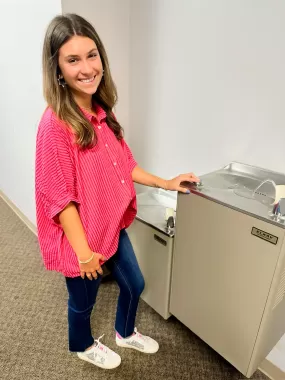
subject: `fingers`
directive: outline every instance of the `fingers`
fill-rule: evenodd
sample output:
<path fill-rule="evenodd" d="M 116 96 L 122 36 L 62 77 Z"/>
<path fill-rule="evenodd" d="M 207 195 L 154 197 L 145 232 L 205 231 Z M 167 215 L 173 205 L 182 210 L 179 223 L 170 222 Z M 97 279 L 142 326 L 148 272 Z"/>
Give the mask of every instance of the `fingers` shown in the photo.
<path fill-rule="evenodd" d="M 178 191 L 186 194 L 190 194 L 190 190 L 186 188 L 179 186 L 178 189 Z"/>
<path fill-rule="evenodd" d="M 101 267 L 98 268 L 98 269 L 91 272 L 81 272 L 81 276 L 83 280 L 86 274 L 86 277 L 90 280 L 96 279 L 98 278 L 98 274 L 101 275 L 103 275 L 103 271 Z"/>
<path fill-rule="evenodd" d="M 187 173 L 186 175 L 189 179 L 190 181 L 194 182 L 198 182 L 200 181 L 199 177 L 198 177 L 193 173 Z"/>
<path fill-rule="evenodd" d="M 180 175 L 181 183 L 182 181 L 195 182 L 200 182 L 200 179 L 192 173 L 188 173 Z"/>
<path fill-rule="evenodd" d="M 85 276 L 90 280 L 97 279 L 99 275 L 103 276 L 103 269 L 102 269 L 100 264 L 100 260 L 104 262 L 106 261 L 106 259 L 103 255 L 96 253 L 95 252 L 94 261 L 93 260 L 89 263 L 84 264 L 80 264 L 80 270 L 81 268 L 80 275 L 83 280 Z"/>

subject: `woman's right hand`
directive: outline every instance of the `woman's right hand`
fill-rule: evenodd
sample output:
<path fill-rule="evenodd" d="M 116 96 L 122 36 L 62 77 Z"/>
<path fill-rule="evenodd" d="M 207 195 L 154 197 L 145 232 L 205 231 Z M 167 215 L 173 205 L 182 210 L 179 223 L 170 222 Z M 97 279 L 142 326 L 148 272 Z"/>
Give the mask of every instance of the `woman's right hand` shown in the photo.
<path fill-rule="evenodd" d="M 84 279 L 85 275 L 86 275 L 89 280 L 96 279 L 98 277 L 97 273 L 101 275 L 103 274 L 103 271 L 100 264 L 100 260 L 102 261 L 106 261 L 106 258 L 102 255 L 98 253 L 92 252 L 91 251 L 90 256 L 94 253 L 94 257 L 93 258 L 89 263 L 85 264 L 83 264 L 79 263 L 81 277 Z M 86 260 L 81 260 L 84 261 Z"/>

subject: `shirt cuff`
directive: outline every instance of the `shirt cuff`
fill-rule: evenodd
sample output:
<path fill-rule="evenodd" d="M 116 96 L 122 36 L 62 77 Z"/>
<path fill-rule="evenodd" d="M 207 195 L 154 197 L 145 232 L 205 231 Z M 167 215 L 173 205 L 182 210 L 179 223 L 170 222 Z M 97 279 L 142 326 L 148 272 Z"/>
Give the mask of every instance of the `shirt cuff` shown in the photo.
<path fill-rule="evenodd" d="M 58 214 L 65 209 L 65 207 L 71 202 L 75 202 L 73 203 L 81 204 L 80 203 L 76 197 L 70 194 L 67 194 L 67 195 L 55 201 L 56 200 L 52 201 L 45 200 L 45 208 L 46 214 L 48 218 L 53 220 L 54 222 L 58 224 L 59 222 L 58 218 Z"/>

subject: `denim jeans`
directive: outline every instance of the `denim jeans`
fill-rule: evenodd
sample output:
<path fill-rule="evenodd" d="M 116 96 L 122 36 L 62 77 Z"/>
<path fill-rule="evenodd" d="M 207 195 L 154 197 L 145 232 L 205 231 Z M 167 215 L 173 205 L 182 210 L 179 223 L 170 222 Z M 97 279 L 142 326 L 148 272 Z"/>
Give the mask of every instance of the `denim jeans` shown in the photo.
<path fill-rule="evenodd" d="M 123 337 L 129 337 L 134 331 L 136 314 L 140 296 L 144 288 L 144 280 L 141 272 L 130 241 L 126 231 L 122 230 L 120 234 L 119 241 L 118 250 L 106 263 L 107 268 L 110 270 L 120 289 L 118 301 L 115 325 L 116 331 Z M 91 333 L 90 318 L 95 302 L 102 276 L 98 275 L 97 279 L 89 280 L 86 276 L 83 280 L 80 276 L 73 278 L 66 278 L 66 284 L 69 295 L 68 304 L 69 350 L 73 352 L 78 352 L 83 351 L 94 343 L 94 339 Z"/>

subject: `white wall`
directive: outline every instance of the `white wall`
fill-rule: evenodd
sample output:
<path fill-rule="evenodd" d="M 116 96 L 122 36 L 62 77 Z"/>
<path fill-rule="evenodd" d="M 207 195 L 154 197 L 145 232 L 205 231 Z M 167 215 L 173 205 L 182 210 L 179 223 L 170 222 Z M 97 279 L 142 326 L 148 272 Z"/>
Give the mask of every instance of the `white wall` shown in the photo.
<path fill-rule="evenodd" d="M 159 175 L 167 177 L 191 170 L 200 175 L 204 173 L 221 167 L 231 161 L 235 160 L 279 171 L 285 172 L 285 109 L 284 105 L 285 85 L 285 46 L 284 42 L 285 28 L 284 18 L 285 4 L 283 0 L 141 0 L 131 0 L 131 83 L 130 102 L 131 145 L 137 158 L 142 166 Z"/>
<path fill-rule="evenodd" d="M 284 376 L 280 379 L 283 380 L 285 377 L 285 334 L 273 349 L 268 356 L 267 359 L 283 372 Z"/>
<path fill-rule="evenodd" d="M 1 143 L 0 154 L 0 188 L 10 199 L 34 224 L 35 222 L 34 184 L 34 166 L 35 140 L 37 125 L 45 106 L 42 94 L 41 63 L 41 55 L 44 32 L 48 23 L 54 15 L 61 12 L 60 0 L 47 0 L 43 1 L 33 0 L 0 0 L 0 39 L 1 53 L 0 66 L 1 78 L 0 101 L 0 139 Z"/>
<path fill-rule="evenodd" d="M 113 78 L 117 87 L 119 99 L 115 110 L 117 118 L 124 129 L 126 138 L 128 137 L 129 131 L 129 82 L 130 78 L 129 71 L 130 58 L 129 54 L 130 46 L 130 0 L 69 0 L 62 0 L 62 9 L 63 13 L 77 13 L 92 23 L 101 38 L 107 52 Z"/>

